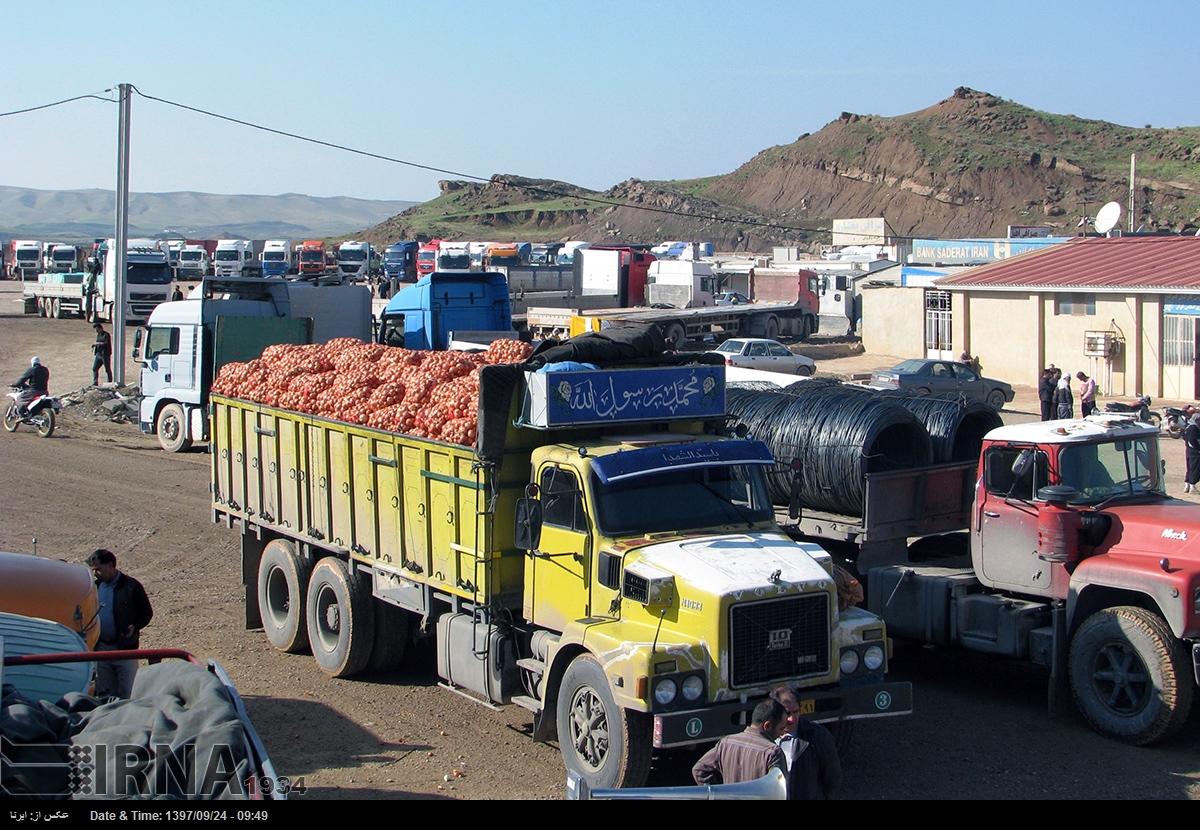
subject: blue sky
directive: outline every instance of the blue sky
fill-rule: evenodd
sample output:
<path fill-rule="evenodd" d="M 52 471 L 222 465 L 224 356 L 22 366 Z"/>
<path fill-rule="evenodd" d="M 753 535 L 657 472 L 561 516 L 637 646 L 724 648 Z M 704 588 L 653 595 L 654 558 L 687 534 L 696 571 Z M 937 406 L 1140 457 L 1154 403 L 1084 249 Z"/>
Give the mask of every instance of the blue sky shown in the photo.
<path fill-rule="evenodd" d="M 0 113 L 131 83 L 148 95 L 383 155 L 476 176 L 504 173 L 558 179 L 601 190 L 626 179 L 696 178 L 730 172 L 761 150 L 818 130 L 844 111 L 892 116 L 924 109 L 966 85 L 1042 110 L 1140 127 L 1200 125 L 1198 5 L 1181 0 L 1063 2 L 1011 0 L 1003 4 L 940 2 L 623 2 L 421 2 L 370 0 L 347 2 L 132 2 L 0 0 L 5 32 L 0 73 Z M 131 190 L 279 194 L 420 200 L 436 197 L 439 174 L 367 159 L 228 124 L 134 96 L 132 112 Z M 115 104 L 88 100 L 0 120 L 0 184 L 45 189 L 113 188 L 118 114 Z"/>

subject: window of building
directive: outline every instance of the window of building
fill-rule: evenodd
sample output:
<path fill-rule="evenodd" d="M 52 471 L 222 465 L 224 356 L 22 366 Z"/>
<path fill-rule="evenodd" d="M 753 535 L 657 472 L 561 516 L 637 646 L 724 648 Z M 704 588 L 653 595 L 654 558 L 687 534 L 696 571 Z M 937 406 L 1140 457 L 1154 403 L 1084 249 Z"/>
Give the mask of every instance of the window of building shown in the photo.
<path fill-rule="evenodd" d="M 1194 364 L 1196 358 L 1195 341 L 1195 316 L 1166 314 L 1163 318 L 1163 365 L 1190 366 Z"/>
<path fill-rule="evenodd" d="M 1055 295 L 1055 315 L 1095 316 L 1095 295 L 1082 293 L 1064 293 Z"/>

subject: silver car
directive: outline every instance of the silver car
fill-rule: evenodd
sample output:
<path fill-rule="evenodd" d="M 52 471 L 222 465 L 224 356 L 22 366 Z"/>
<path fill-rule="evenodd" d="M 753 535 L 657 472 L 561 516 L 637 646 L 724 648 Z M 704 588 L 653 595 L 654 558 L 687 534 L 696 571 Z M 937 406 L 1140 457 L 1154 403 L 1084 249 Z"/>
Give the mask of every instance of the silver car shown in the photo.
<path fill-rule="evenodd" d="M 997 410 L 1013 400 L 1015 393 L 1011 385 L 1003 381 L 982 377 L 966 364 L 947 360 L 921 359 L 909 359 L 887 370 L 873 372 L 869 387 L 888 390 L 901 389 L 922 394 L 957 395 L 984 400 Z"/>
<path fill-rule="evenodd" d="M 726 365 L 759 370 L 806 376 L 811 376 L 815 371 L 815 363 L 811 358 L 793 353 L 784 345 L 774 340 L 747 338 L 736 338 L 725 341 L 714 352 L 724 358 Z"/>

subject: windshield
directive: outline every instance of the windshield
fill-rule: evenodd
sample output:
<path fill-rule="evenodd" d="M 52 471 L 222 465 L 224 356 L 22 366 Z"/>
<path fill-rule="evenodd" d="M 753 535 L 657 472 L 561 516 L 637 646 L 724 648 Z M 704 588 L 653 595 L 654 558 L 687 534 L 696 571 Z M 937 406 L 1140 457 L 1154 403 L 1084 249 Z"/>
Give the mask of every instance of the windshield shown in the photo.
<path fill-rule="evenodd" d="M 171 283 L 172 279 L 170 268 L 166 263 L 151 264 L 147 263 L 130 263 L 127 268 L 127 283 L 132 284 L 150 284 L 163 285 Z"/>
<path fill-rule="evenodd" d="M 283 251 L 264 251 L 262 258 L 264 262 L 272 261 L 277 262 L 285 261 L 286 255 Z"/>
<path fill-rule="evenodd" d="M 351 261 L 360 262 L 366 259 L 366 255 L 365 251 L 359 250 L 342 250 L 339 255 L 343 261 Z"/>
<path fill-rule="evenodd" d="M 1156 441 L 1151 437 L 1094 444 L 1070 445 L 1060 451 L 1058 464 L 1061 483 L 1079 491 L 1079 497 L 1071 501 L 1075 503 L 1097 503 L 1118 495 L 1132 495 L 1149 492 L 1165 494 Z"/>
<path fill-rule="evenodd" d="M 185 261 L 199 261 L 201 258 L 201 252 L 197 251 L 183 251 L 180 255 L 180 260 Z"/>
<path fill-rule="evenodd" d="M 761 466 L 751 465 L 675 469 L 603 484 L 593 473 L 592 484 L 596 499 L 598 525 L 604 535 L 615 537 L 653 532 L 682 531 L 732 524 L 746 526 L 773 519 L 774 513 L 767 492 Z"/>
<path fill-rule="evenodd" d="M 217 251 L 215 255 L 215 260 L 220 262 L 237 261 L 239 258 L 239 252 L 235 250 L 226 250 L 224 251 Z"/>
<path fill-rule="evenodd" d="M 305 262 L 317 262 L 324 263 L 324 254 L 319 251 L 303 251 L 300 255 L 300 259 Z"/>
<path fill-rule="evenodd" d="M 912 359 L 901 362 L 887 371 L 903 374 L 914 374 L 919 373 L 922 368 L 926 365 L 926 361 L 917 359 Z"/>
<path fill-rule="evenodd" d="M 418 259 L 423 262 L 432 262 L 435 258 L 435 252 L 430 250 L 423 250 L 418 253 Z"/>
<path fill-rule="evenodd" d="M 438 257 L 438 267 L 442 269 L 469 269 L 470 265 L 470 259 L 469 255 L 463 254 L 459 255 L 443 254 Z"/>

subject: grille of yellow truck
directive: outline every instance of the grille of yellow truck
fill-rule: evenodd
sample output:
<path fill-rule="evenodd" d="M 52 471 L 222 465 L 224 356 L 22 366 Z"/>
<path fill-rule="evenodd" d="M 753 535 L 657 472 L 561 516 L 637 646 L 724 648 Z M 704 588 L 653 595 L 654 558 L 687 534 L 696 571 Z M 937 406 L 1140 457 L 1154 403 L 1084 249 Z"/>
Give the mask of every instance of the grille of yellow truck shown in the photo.
<path fill-rule="evenodd" d="M 736 604 L 730 610 L 732 685 L 737 688 L 787 678 L 824 675 L 830 671 L 829 596 L 823 593 L 803 595 Z"/>

